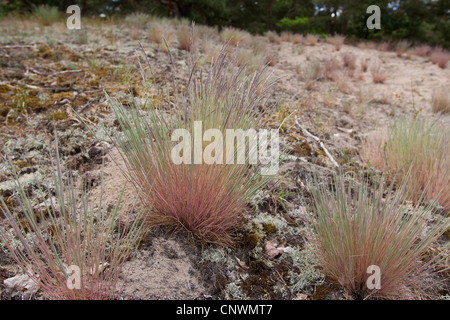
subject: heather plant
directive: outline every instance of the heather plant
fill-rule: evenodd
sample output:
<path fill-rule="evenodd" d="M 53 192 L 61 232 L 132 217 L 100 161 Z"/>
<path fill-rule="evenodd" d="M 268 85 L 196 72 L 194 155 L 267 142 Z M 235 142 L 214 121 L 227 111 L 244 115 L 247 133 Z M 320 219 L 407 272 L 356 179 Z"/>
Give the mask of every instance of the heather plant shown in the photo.
<path fill-rule="evenodd" d="M 358 298 L 404 298 L 419 297 L 432 289 L 431 277 L 433 268 L 442 259 L 439 255 L 432 257 L 427 256 L 429 248 L 450 225 L 450 218 L 435 219 L 431 226 L 426 223 L 432 219 L 432 207 L 421 207 L 418 203 L 409 206 L 404 200 L 407 193 L 407 187 L 411 177 L 407 175 L 395 191 L 392 187 L 386 188 L 383 179 L 372 181 L 360 176 L 361 183 L 341 173 L 334 175 L 330 188 L 322 184 L 312 189 L 313 201 L 313 211 L 311 218 L 313 229 L 311 238 L 325 274 L 333 281 L 343 287 L 349 293 Z M 369 278 L 375 268 L 379 268 L 379 287 L 373 287 L 378 281 Z"/>
<path fill-rule="evenodd" d="M 450 159 L 448 155 L 450 151 L 450 131 L 448 126 L 438 120 L 422 118 L 407 118 L 390 125 L 384 132 L 376 131 L 368 137 L 363 146 L 363 158 L 378 169 L 383 170 L 392 180 L 396 175 L 400 178 L 404 177 L 410 167 L 410 179 L 406 187 L 412 199 L 417 201 L 421 195 L 428 201 L 436 201 L 448 211 L 450 207 Z"/>
<path fill-rule="evenodd" d="M 56 156 L 56 169 L 51 181 L 55 190 L 49 185 L 47 196 L 39 206 L 32 206 L 32 202 L 17 176 L 13 181 L 20 210 L 14 210 L 0 197 L 0 209 L 4 216 L 0 220 L 0 239 L 18 265 L 38 286 L 48 298 L 59 300 L 102 300 L 119 298 L 120 293 L 117 286 L 123 263 L 130 257 L 139 242 L 142 230 L 139 216 L 125 225 L 118 223 L 118 210 L 122 194 L 118 195 L 117 205 L 110 212 L 102 204 L 102 194 L 97 207 L 89 198 L 87 193 L 74 186 L 74 181 L 69 172 L 63 171 L 57 151 Z"/>
<path fill-rule="evenodd" d="M 143 110 L 136 106 L 129 109 L 117 101 L 110 99 L 111 107 L 124 134 L 114 136 L 115 142 L 121 149 L 126 166 L 125 173 L 127 177 L 140 192 L 142 201 L 149 209 L 147 217 L 150 225 L 172 225 L 189 231 L 203 241 L 226 245 L 232 242 L 230 230 L 242 215 L 247 204 L 256 192 L 271 180 L 273 176 L 263 176 L 257 165 L 250 164 L 250 158 L 255 150 L 250 147 L 248 152 L 235 150 L 234 157 L 243 156 L 245 161 L 231 164 L 224 161 L 225 152 L 214 150 L 215 163 L 208 164 L 204 161 L 188 161 L 196 158 L 196 150 L 183 150 L 183 160 L 175 164 L 174 156 L 181 156 L 180 150 L 174 148 L 176 140 L 172 140 L 172 135 L 175 129 L 183 129 L 190 133 L 190 138 L 184 138 L 189 145 L 194 146 L 195 127 L 201 125 L 201 132 L 211 129 L 226 135 L 227 129 L 240 129 L 244 131 L 257 128 L 265 109 L 264 104 L 266 95 L 273 82 L 266 75 L 264 66 L 259 67 L 253 74 L 247 75 L 245 66 L 238 66 L 235 57 L 229 57 L 225 46 L 206 74 L 199 72 L 194 64 L 190 64 L 190 79 L 180 90 L 173 74 L 173 85 L 176 95 L 171 115 L 165 114 L 150 103 Z M 208 146 L 202 147 L 203 152 L 207 151 Z"/>

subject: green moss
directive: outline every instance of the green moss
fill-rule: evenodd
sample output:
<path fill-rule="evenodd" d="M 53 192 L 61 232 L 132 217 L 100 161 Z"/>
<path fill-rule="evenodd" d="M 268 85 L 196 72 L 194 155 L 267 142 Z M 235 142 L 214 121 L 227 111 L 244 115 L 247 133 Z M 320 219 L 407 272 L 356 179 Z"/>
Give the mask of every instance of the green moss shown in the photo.
<path fill-rule="evenodd" d="M 259 243 L 259 238 L 257 234 L 255 232 L 249 231 L 250 232 L 245 232 L 242 238 L 242 242 L 246 245 L 250 247 L 252 249 L 256 247 Z"/>
<path fill-rule="evenodd" d="M 294 147 L 294 150 L 299 156 L 304 157 L 308 156 L 311 154 L 312 148 L 305 140 L 298 145 Z"/>
<path fill-rule="evenodd" d="M 277 230 L 277 229 L 273 224 L 269 223 L 263 223 L 263 231 L 267 234 L 265 235 L 270 235 L 275 233 Z"/>
<path fill-rule="evenodd" d="M 10 110 L 10 107 L 6 106 L 0 106 L 0 116 L 5 117 L 7 116 Z"/>
<path fill-rule="evenodd" d="M 29 166 L 29 163 L 25 161 L 19 160 L 14 162 L 13 161 L 13 165 L 19 168 L 20 169 L 25 168 L 25 167 Z"/>
<path fill-rule="evenodd" d="M 55 112 L 47 117 L 49 118 L 47 119 L 52 120 L 59 121 L 67 119 L 68 115 L 64 112 Z"/>
<path fill-rule="evenodd" d="M 250 272 L 257 274 L 263 274 L 268 271 L 270 267 L 262 260 L 258 259 L 256 260 L 250 261 L 249 265 L 250 267 Z"/>
<path fill-rule="evenodd" d="M 321 285 L 317 287 L 312 296 L 313 300 L 322 300 L 326 299 L 328 295 L 332 290 L 328 287 L 324 285 Z"/>
<path fill-rule="evenodd" d="M 0 84 L 0 93 L 6 93 L 10 92 L 11 88 L 9 85 L 2 84 L 1 86 Z"/>
<path fill-rule="evenodd" d="M 242 282 L 242 288 L 245 294 L 251 298 L 265 298 L 276 299 L 277 294 L 274 291 L 274 286 L 277 282 L 274 276 L 268 275 L 251 275 Z"/>

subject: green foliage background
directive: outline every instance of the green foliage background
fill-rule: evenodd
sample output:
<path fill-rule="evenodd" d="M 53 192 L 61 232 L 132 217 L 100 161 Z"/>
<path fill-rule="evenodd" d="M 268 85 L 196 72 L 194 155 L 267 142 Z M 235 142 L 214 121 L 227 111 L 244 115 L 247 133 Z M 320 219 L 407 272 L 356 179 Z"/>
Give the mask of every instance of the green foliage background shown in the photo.
<path fill-rule="evenodd" d="M 46 4 L 58 7 L 62 12 L 71 4 L 80 4 L 83 14 L 96 14 L 103 13 L 110 15 L 125 15 L 131 12 L 138 11 L 160 16 L 183 18 L 187 18 L 203 24 L 216 25 L 220 28 L 226 26 L 232 26 L 247 30 L 253 33 L 262 33 L 269 30 L 282 31 L 291 31 L 301 33 L 333 34 L 338 33 L 357 38 L 388 40 L 408 39 L 414 43 L 425 42 L 450 48 L 450 0 L 398 0 L 394 1 L 382 0 L 375 1 L 371 0 L 81 0 L 77 1 L 63 0 L 0 0 L 0 15 L 31 12 L 34 6 Z M 381 30 L 367 30 L 366 21 L 369 16 L 366 12 L 367 7 L 374 4 L 381 8 Z"/>

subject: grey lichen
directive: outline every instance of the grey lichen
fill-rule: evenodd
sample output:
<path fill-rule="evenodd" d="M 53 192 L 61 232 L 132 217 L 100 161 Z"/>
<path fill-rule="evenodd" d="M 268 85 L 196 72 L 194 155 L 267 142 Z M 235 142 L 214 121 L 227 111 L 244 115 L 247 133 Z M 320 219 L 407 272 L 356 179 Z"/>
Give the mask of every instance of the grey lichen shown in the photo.
<path fill-rule="evenodd" d="M 319 270 L 319 266 L 317 258 L 310 247 L 303 248 L 305 249 L 291 248 L 288 252 L 283 255 L 281 259 L 292 259 L 292 264 L 300 271 L 296 272 L 290 270 L 288 274 L 292 291 L 296 293 L 300 293 L 311 294 L 314 287 L 318 286 L 324 283 L 325 275 Z"/>
<path fill-rule="evenodd" d="M 200 263 L 209 262 L 210 262 L 222 265 L 226 267 L 227 269 L 231 269 L 235 266 L 235 262 L 231 259 L 229 253 L 230 249 L 223 248 L 221 247 L 217 248 L 213 247 L 203 249 L 202 256 Z"/>

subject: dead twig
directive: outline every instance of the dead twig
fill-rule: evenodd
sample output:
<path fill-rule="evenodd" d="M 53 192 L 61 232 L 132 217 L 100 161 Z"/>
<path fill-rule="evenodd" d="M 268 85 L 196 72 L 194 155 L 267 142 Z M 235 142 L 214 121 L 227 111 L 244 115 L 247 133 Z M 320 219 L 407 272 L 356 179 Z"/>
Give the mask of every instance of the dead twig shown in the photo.
<path fill-rule="evenodd" d="M 54 73 L 51 75 L 52 77 L 56 75 L 68 73 L 75 73 L 82 72 L 82 70 L 62 70 L 64 71 L 59 71 Z"/>
<path fill-rule="evenodd" d="M 339 165 L 334 159 L 330 153 L 325 146 L 322 140 L 312 134 L 298 122 L 298 119 L 296 115 L 295 118 L 295 122 L 300 129 L 302 130 L 303 134 L 304 134 L 310 137 L 320 144 L 320 146 L 324 151 L 334 166 L 339 167 Z"/>

